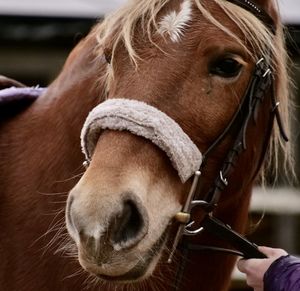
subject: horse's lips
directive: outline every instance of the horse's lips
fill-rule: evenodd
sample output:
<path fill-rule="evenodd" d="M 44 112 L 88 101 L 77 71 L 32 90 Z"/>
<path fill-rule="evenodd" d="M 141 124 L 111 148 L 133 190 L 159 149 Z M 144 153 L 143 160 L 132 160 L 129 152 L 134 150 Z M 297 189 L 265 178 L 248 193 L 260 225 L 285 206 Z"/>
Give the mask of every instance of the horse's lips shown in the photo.
<path fill-rule="evenodd" d="M 148 264 L 150 263 L 153 257 L 154 256 L 150 257 L 149 256 L 145 262 L 138 262 L 138 263 L 134 268 L 123 275 L 118 276 L 98 275 L 96 276 L 99 278 L 106 281 L 122 282 L 129 281 L 136 281 L 139 279 L 146 273 Z"/>
<path fill-rule="evenodd" d="M 150 264 L 163 245 L 166 239 L 167 235 L 167 227 L 166 229 L 162 235 L 154 244 L 148 252 L 145 259 L 141 260 L 129 271 L 122 275 L 113 276 L 98 274 L 96 274 L 97 277 L 101 279 L 106 281 L 110 281 L 124 283 L 128 282 L 137 281 L 143 277 L 146 273 Z"/>

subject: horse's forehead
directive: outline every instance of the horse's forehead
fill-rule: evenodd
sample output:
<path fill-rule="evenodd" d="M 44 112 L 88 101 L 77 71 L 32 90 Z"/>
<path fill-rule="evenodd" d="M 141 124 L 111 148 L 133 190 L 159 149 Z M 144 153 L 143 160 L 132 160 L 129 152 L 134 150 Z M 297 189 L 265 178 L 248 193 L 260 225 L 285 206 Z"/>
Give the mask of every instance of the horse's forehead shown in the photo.
<path fill-rule="evenodd" d="M 167 11 L 165 14 L 161 16 L 161 20 L 159 22 L 159 33 L 165 37 L 170 37 L 171 41 L 176 42 L 180 41 L 181 36 L 183 36 L 185 30 L 189 24 L 192 19 L 192 0 L 181 0 L 176 3 L 176 7 L 172 7 L 172 9 Z"/>
<path fill-rule="evenodd" d="M 171 41 L 175 43 L 179 42 L 183 38 L 189 27 L 195 25 L 195 21 L 194 23 L 193 20 L 201 21 L 202 33 L 206 31 L 209 26 L 210 31 L 214 25 L 200 11 L 200 15 L 194 0 L 178 0 L 178 1 L 170 1 L 166 8 L 160 16 L 159 14 L 158 28 L 158 32 L 166 39 Z M 208 14 L 211 13 L 213 18 L 216 18 L 217 21 L 221 21 L 222 23 L 233 24 L 226 16 L 224 19 L 224 13 L 217 3 L 214 1 L 207 1 L 205 0 L 201 2 L 202 7 L 208 10 Z M 216 27 L 216 30 L 220 30 L 220 29 Z"/>

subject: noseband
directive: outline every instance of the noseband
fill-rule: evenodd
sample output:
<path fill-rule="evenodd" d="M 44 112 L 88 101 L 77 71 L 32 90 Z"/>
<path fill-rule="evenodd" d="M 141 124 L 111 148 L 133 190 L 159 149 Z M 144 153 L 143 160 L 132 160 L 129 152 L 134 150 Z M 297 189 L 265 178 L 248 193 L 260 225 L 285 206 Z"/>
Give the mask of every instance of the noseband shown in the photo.
<path fill-rule="evenodd" d="M 82 149 L 86 157 L 86 161 L 90 162 L 93 154 L 94 149 L 101 133 L 104 129 L 119 130 L 119 131 L 126 130 L 134 134 L 148 139 L 166 153 L 170 160 L 173 166 L 177 171 L 183 184 L 200 168 L 202 161 L 202 154 L 192 140 L 188 137 L 177 123 L 166 114 L 154 107 L 142 102 L 136 100 L 122 99 L 114 99 L 110 99 L 100 104 L 92 110 L 87 118 L 82 130 L 81 139 Z"/>
<path fill-rule="evenodd" d="M 87 119 L 82 132 L 82 148 L 89 163 L 101 130 L 108 128 L 115 130 L 128 130 L 135 134 L 149 139 L 163 150 L 169 157 L 183 182 L 194 174 L 193 182 L 182 211 L 176 214 L 175 219 L 180 224 L 175 238 L 168 262 L 172 262 L 172 258 L 177 246 L 183 235 L 190 236 L 197 235 L 205 230 L 214 235 L 230 243 L 234 250 L 214 247 L 186 244 L 189 250 L 208 250 L 219 251 L 242 256 L 246 258 L 265 258 L 266 256 L 257 250 L 257 246 L 234 231 L 228 226 L 214 217 L 213 213 L 217 206 L 222 193 L 228 186 L 228 178 L 232 174 L 241 154 L 247 149 L 246 137 L 250 122 L 257 120 L 261 105 L 270 91 L 271 100 L 269 101 L 271 105 L 269 122 L 257 171 L 263 161 L 275 118 L 278 124 L 281 135 L 284 140 L 288 142 L 281 120 L 276 100 L 272 72 L 266 59 L 262 58 L 257 61 L 250 81 L 239 107 L 229 123 L 222 133 L 202 155 L 191 140 L 182 130 L 178 124 L 165 114 L 149 105 L 136 101 L 124 99 L 114 99 L 106 101 L 94 108 Z M 205 170 L 207 159 L 229 133 L 235 137 L 232 147 L 228 151 L 215 179 L 209 190 L 202 200 L 200 181 L 201 172 Z M 276 30 L 272 18 L 263 10 L 249 0 L 226 0 L 251 12 L 270 29 L 274 35 Z M 196 207 L 205 213 L 204 219 L 199 223 L 200 227 L 193 228 L 194 223 L 191 212 Z M 178 137 L 174 145 L 171 140 Z M 183 172 L 180 165 L 185 165 Z M 146 113 L 141 115 L 140 112 Z"/>

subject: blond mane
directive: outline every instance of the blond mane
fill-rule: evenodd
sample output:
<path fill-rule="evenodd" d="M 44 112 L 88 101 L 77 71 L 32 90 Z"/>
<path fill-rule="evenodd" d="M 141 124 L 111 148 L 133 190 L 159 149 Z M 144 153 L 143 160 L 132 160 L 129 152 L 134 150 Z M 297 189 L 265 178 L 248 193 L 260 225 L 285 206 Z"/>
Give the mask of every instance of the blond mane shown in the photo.
<path fill-rule="evenodd" d="M 290 104 L 291 96 L 289 73 L 287 69 L 287 57 L 283 33 L 283 26 L 278 22 L 275 37 L 268 28 L 252 14 L 244 9 L 227 1 L 221 0 L 213 0 L 224 12 L 240 29 L 243 33 L 244 39 L 239 38 L 237 35 L 224 26 L 205 8 L 201 0 L 189 0 L 195 4 L 206 19 L 240 43 L 248 52 L 254 60 L 258 60 L 263 55 L 266 59 L 269 55 L 273 55 L 270 64 L 274 73 L 276 85 L 276 96 L 279 103 L 280 101 L 280 110 L 285 128 L 290 137 L 290 128 L 291 106 Z M 153 42 L 152 36 L 154 30 L 158 31 L 158 14 L 161 10 L 170 0 L 129 0 L 125 6 L 116 12 L 107 17 L 103 22 L 98 25 L 94 31 L 98 41 L 98 51 L 102 51 L 108 41 L 112 44 L 112 65 L 116 47 L 121 41 L 125 45 L 130 59 L 137 67 L 139 57 L 133 46 L 134 31 L 139 22 L 144 29 L 144 33 L 148 35 L 149 41 Z M 268 151 L 265 163 L 261 172 L 263 177 L 267 172 L 272 174 L 276 179 L 278 174 L 279 162 L 284 165 L 283 169 L 288 177 L 293 175 L 293 156 L 291 143 L 286 143 L 282 141 L 277 125 L 275 124 Z M 108 66 L 107 75 L 107 80 L 108 86 L 113 77 L 113 66 Z M 245 47 L 245 40 L 253 46 L 250 48 Z"/>

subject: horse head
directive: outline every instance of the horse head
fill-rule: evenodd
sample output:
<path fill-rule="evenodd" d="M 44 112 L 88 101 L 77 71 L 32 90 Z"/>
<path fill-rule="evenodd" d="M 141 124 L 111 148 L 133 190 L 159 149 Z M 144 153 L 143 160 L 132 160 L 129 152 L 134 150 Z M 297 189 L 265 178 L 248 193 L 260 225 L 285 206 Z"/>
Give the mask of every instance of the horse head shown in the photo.
<path fill-rule="evenodd" d="M 157 109 L 179 126 L 192 144 L 202 153 L 206 153 L 228 126 L 240 108 L 259 60 L 263 58 L 266 65 L 273 72 L 275 92 L 283 108 L 286 103 L 287 83 L 284 64 L 284 52 L 280 25 L 274 2 L 269 0 L 256 1 L 254 9 L 263 9 L 273 22 L 273 26 L 258 13 L 243 6 L 247 1 L 233 1 L 217 0 L 213 1 L 185 0 L 168 1 L 152 0 L 148 1 L 132 1 L 119 11 L 110 16 L 95 28 L 93 32 L 98 39 L 97 55 L 105 56 L 107 63 L 106 88 L 107 102 L 114 100 L 132 100 L 144 106 Z M 180 169 L 175 168 L 168 149 L 158 146 L 142 135 L 135 134 L 127 130 L 117 130 L 105 125 L 93 137 L 93 147 L 89 167 L 69 195 L 66 214 L 67 228 L 77 247 L 79 262 L 83 268 L 102 279 L 110 281 L 129 282 L 141 280 L 152 274 L 160 261 L 164 262 L 175 231 L 174 217 L 182 208 L 192 183 L 191 173 L 184 178 L 179 175 Z M 269 140 L 270 113 L 272 105 L 270 85 L 264 96 L 255 119 L 251 116 L 245 135 L 247 148 L 238 158 L 234 171 L 228 178 L 229 185 L 222 193 L 216 213 L 220 217 L 229 215 L 237 230 L 243 231 L 246 219 L 251 187 L 257 174 Z M 240 125 L 236 122 L 205 158 L 205 162 L 202 166 L 201 189 L 199 198 L 203 199 L 209 190 L 235 140 Z M 272 135 L 271 142 L 278 144 L 278 133 Z M 180 143 L 178 136 L 173 136 L 175 143 Z"/>

